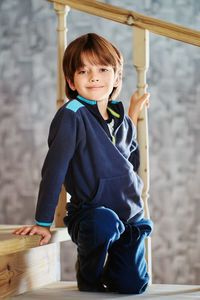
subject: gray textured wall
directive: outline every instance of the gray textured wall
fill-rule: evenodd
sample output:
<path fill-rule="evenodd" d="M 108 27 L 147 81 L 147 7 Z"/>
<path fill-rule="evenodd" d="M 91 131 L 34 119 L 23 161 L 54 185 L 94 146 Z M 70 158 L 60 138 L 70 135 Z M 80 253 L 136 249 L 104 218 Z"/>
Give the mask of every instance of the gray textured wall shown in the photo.
<path fill-rule="evenodd" d="M 151 183 L 149 204 L 152 218 L 155 223 L 155 229 L 152 237 L 153 259 L 153 281 L 161 283 L 182 283 L 195 284 L 200 283 L 200 223 L 199 219 L 200 201 L 200 187 L 199 183 L 200 173 L 200 127 L 199 123 L 200 113 L 200 85 L 199 81 L 200 71 L 200 48 L 188 45 L 151 34 L 150 39 L 151 50 L 150 67 L 148 74 L 148 83 L 151 96 L 151 103 L 149 112 Z M 34 217 L 34 210 L 37 197 L 41 168 L 47 149 L 46 141 L 50 122 L 55 112 L 56 86 L 56 59 L 57 45 L 56 28 L 57 24 L 56 15 L 51 4 L 41 0 L 0 0 L 0 138 L 1 142 L 0 153 L 0 197 L 1 201 L 0 218 L 0 224 L 31 224 Z M 113 43 L 122 51 L 125 61 L 123 90 L 120 96 L 127 109 L 129 99 L 136 86 L 136 73 L 132 65 L 132 32 L 131 28 L 71 10 L 68 17 L 68 41 L 87 32 L 95 32 L 102 35 Z M 198 30 L 200 26 L 200 1 L 196 0 L 142 0 L 138 1 L 126 0 L 110 0 L 105 2 L 127 8 L 147 15 L 193 28 Z M 73 266 L 76 256 L 75 247 L 70 243 L 64 243 L 62 247 L 62 279 L 74 279 Z"/>

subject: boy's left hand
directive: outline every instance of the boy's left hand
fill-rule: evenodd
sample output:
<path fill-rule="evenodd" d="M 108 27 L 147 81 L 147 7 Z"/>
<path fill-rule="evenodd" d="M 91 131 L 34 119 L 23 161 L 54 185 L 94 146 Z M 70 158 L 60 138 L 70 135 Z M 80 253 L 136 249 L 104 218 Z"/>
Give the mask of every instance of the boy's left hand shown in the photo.
<path fill-rule="evenodd" d="M 128 113 L 129 116 L 132 120 L 136 127 L 137 123 L 137 120 L 142 109 L 144 109 L 143 108 L 145 104 L 148 109 L 149 107 L 149 100 L 150 94 L 148 93 L 143 94 L 140 98 L 139 95 L 138 89 L 132 96 L 130 102 Z"/>
<path fill-rule="evenodd" d="M 42 236 L 42 238 L 40 242 L 40 245 L 43 245 L 48 244 L 51 238 L 50 226 L 40 226 L 36 224 L 32 226 L 25 226 L 17 229 L 11 234 L 22 235 L 38 235 Z"/>
<path fill-rule="evenodd" d="M 145 104 L 148 109 L 149 107 L 149 100 L 150 94 L 148 93 L 143 94 L 140 98 L 139 95 L 138 89 L 132 96 L 130 101 L 129 110 L 137 112 L 142 110 L 142 109 Z"/>

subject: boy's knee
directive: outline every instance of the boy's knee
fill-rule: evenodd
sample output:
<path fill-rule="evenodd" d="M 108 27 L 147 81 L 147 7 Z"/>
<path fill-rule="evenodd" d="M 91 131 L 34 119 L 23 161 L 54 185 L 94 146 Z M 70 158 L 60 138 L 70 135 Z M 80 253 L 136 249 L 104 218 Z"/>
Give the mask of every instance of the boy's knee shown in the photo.
<path fill-rule="evenodd" d="M 99 240 L 103 239 L 104 240 L 109 241 L 112 243 L 120 238 L 120 235 L 124 232 L 125 228 L 123 224 L 120 220 L 116 213 L 110 209 L 108 209 L 104 207 L 99 207 L 95 209 L 94 216 L 94 220 L 95 234 L 97 241 L 99 238 Z"/>
<path fill-rule="evenodd" d="M 124 232 L 125 228 L 123 223 L 120 220 L 116 213 L 110 209 L 108 209 L 102 206 L 103 207 L 99 207 L 91 209 L 90 214 L 83 220 L 85 221 L 80 223 L 80 230 L 82 230 L 86 231 L 96 238 L 95 239 L 96 243 L 106 242 L 105 241 L 113 243 L 115 241 L 120 238 L 120 235 Z"/>

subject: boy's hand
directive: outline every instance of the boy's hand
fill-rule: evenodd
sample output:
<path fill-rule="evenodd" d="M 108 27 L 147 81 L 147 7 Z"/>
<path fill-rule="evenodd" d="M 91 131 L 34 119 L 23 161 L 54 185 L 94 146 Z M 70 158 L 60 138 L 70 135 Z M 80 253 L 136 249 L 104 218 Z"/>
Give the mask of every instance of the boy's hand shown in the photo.
<path fill-rule="evenodd" d="M 136 127 L 137 127 L 137 120 L 142 109 L 144 109 L 143 108 L 145 104 L 148 109 L 149 105 L 149 100 L 150 94 L 148 93 L 143 94 L 143 96 L 139 97 L 139 94 L 137 90 L 132 96 L 130 102 L 128 113 L 129 116 L 132 120 Z"/>
<path fill-rule="evenodd" d="M 30 226 L 25 226 L 17 229 L 11 234 L 22 235 L 41 235 L 42 237 L 41 242 L 40 240 L 40 245 L 43 245 L 48 244 L 51 238 L 50 226 L 46 226 L 46 227 L 35 224 L 36 225 Z"/>

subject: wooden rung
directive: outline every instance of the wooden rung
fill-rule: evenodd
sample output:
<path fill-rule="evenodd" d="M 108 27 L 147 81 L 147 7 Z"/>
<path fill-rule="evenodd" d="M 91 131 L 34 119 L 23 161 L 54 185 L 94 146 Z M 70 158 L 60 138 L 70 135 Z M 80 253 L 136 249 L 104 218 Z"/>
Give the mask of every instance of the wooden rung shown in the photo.
<path fill-rule="evenodd" d="M 5 255 L 14 253 L 32 248 L 39 246 L 40 241 L 41 237 L 36 235 L 34 236 L 27 235 L 25 236 L 17 235 L 13 235 L 12 232 L 16 229 L 22 226 L 23 225 L 0 225 L 0 255 Z M 51 231 L 52 233 L 52 237 L 50 243 L 54 243 L 59 242 L 70 240 L 70 236 L 68 235 L 67 230 L 66 228 L 56 228 L 52 227 Z"/>

